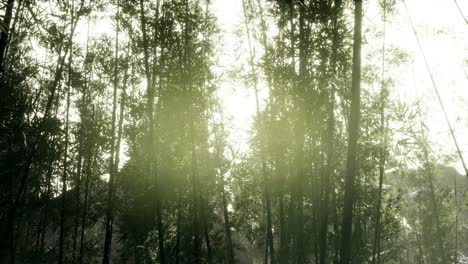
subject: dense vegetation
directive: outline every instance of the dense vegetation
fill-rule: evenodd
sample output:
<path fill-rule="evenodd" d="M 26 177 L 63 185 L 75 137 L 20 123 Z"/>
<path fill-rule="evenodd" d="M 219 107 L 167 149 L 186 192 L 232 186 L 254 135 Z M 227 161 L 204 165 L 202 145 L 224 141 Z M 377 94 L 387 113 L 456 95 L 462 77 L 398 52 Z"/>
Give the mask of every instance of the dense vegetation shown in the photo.
<path fill-rule="evenodd" d="M 447 165 L 460 161 L 459 156 L 439 154 L 431 150 L 425 118 L 418 101 L 412 103 L 402 102 L 393 93 L 395 76 L 387 73 L 412 58 L 402 50 L 385 45 L 385 27 L 378 29 L 380 49 L 369 51 L 374 59 L 362 65 L 363 15 L 367 1 L 325 0 L 242 0 L 242 20 L 237 32 L 236 67 L 226 69 L 227 62 L 219 59 L 219 38 L 222 33 L 209 0 L 150 0 L 54 1 L 2 0 L 0 8 L 0 263 L 279 263 L 442 263 L 465 263 L 468 252 L 466 177 Z M 226 78 L 248 89 L 255 97 L 255 114 L 248 151 L 240 152 L 234 145 L 219 93 L 221 80 Z M 398 10 L 399 3 L 393 0 L 379 0 L 379 13 L 384 26 Z"/>

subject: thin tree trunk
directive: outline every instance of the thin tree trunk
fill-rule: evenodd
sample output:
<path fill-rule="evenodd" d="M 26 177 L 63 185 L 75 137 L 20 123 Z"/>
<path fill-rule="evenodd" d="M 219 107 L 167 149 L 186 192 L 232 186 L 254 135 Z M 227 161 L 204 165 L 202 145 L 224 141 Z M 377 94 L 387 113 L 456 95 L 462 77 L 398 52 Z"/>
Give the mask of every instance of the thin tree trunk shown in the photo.
<path fill-rule="evenodd" d="M 117 3 L 116 26 L 115 48 L 115 52 L 113 88 L 113 99 L 111 131 L 111 142 L 109 166 L 109 176 L 108 191 L 107 204 L 106 217 L 105 236 L 104 251 L 102 263 L 105 264 L 109 264 L 111 256 L 111 249 L 113 230 L 114 207 L 115 185 L 115 174 L 117 173 L 115 164 L 116 146 L 116 137 L 115 133 L 116 127 L 116 111 L 117 105 L 118 83 L 119 46 L 118 44 L 119 38 L 120 6 L 119 0 Z"/>
<path fill-rule="evenodd" d="M 202 259 L 201 253 L 202 247 L 201 231 L 202 227 L 200 212 L 202 208 L 201 205 L 199 190 L 199 175 L 198 160 L 195 140 L 196 136 L 193 104 L 194 104 L 191 69 L 191 54 L 190 39 L 191 27 L 189 19 L 190 9 L 188 0 L 186 0 L 185 3 L 184 42 L 184 63 L 183 61 L 184 92 L 188 92 L 189 96 L 187 113 L 189 116 L 189 132 L 191 151 L 191 172 L 192 194 L 192 206 L 193 228 L 193 236 L 192 263 L 196 264 L 201 263 Z"/>
<path fill-rule="evenodd" d="M 121 100 L 120 107 L 118 127 L 117 134 L 117 140 L 115 153 L 114 171 L 116 174 L 117 177 L 119 170 L 120 158 L 120 151 L 123 132 L 123 123 L 126 104 L 126 90 L 128 78 L 128 72 L 125 72 L 122 84 L 123 84 L 122 90 L 121 93 Z M 114 183 L 118 182 L 116 181 L 119 179 L 115 176 Z"/>
<path fill-rule="evenodd" d="M 24 18 L 23 15 L 23 11 L 25 4 L 24 6 L 23 0 L 19 0 L 18 3 L 14 19 L 10 29 L 9 30 L 9 35 L 7 41 L 6 47 L 3 56 L 3 64 L 0 68 L 0 75 L 6 70 L 5 67 L 5 61 L 8 56 L 9 49 L 11 48 L 11 42 L 15 37 L 15 35 L 17 31 L 17 24 L 22 22 Z M 12 58 L 13 60 L 18 58 L 12 57 Z"/>
<path fill-rule="evenodd" d="M 288 246 L 286 247 L 287 251 L 284 257 L 287 263 L 289 263 L 291 253 L 293 250 L 294 245 L 293 244 L 290 251 L 289 249 L 289 245 L 292 241 L 294 244 L 296 230 L 296 219 L 297 213 L 296 207 L 297 195 L 295 191 L 295 186 L 294 177 L 292 174 L 287 185 L 285 186 L 289 185 L 290 200 L 289 204 L 288 213 L 288 223 L 287 244 Z M 295 8 L 294 1 L 290 1 L 289 7 L 290 15 L 289 19 L 290 31 L 291 46 L 290 48 L 292 52 L 291 57 L 290 69 L 294 74 L 291 81 L 292 83 L 292 90 L 295 90 L 297 86 L 296 81 L 296 58 L 295 54 L 296 46 L 296 26 L 294 22 Z M 293 174 L 293 171 L 290 172 Z"/>
<path fill-rule="evenodd" d="M 228 255 L 228 264 L 234 264 L 234 253 L 232 240 L 231 233 L 231 225 L 229 217 L 229 215 L 227 207 L 227 200 L 225 188 L 224 177 L 223 175 L 220 175 L 222 200 L 223 211 L 224 223 L 225 232 Z"/>
<path fill-rule="evenodd" d="M 177 210 L 176 237 L 176 244 L 175 263 L 178 264 L 179 264 L 180 254 L 180 249 L 181 231 L 181 219 L 182 215 L 181 211 L 182 203 L 182 193 L 181 195 L 182 190 L 179 190 L 177 201 Z"/>
<path fill-rule="evenodd" d="M 86 221 L 88 210 L 89 189 L 90 185 L 90 179 L 93 173 L 94 169 L 93 170 L 95 163 L 94 159 L 92 156 L 93 151 L 91 148 L 87 156 L 86 168 L 85 175 L 86 173 L 85 183 L 84 198 L 83 205 L 83 209 L 81 221 L 80 247 L 79 254 L 79 264 L 83 264 L 84 254 L 84 243 L 85 233 Z"/>
<path fill-rule="evenodd" d="M 82 143 L 84 147 L 81 151 L 83 156 L 82 167 L 86 162 L 86 166 L 84 170 L 85 178 L 85 187 L 84 200 L 83 205 L 81 209 L 82 212 L 78 211 L 78 213 L 81 213 L 81 223 L 77 223 L 77 226 L 80 225 L 81 226 L 80 237 L 80 246 L 78 262 L 81 264 L 83 257 L 83 245 L 84 235 L 85 221 L 87 209 L 87 205 L 89 186 L 89 177 L 91 173 L 91 164 L 92 146 L 90 146 L 87 141 Z M 80 116 L 81 122 L 81 141 L 85 140 L 83 134 L 85 131 L 85 126 L 84 124 L 85 120 L 89 118 L 88 104 L 89 93 L 89 73 L 88 70 L 85 74 L 85 78 L 86 82 L 84 86 L 84 90 L 82 95 L 83 109 Z M 89 44 L 90 22 L 90 14 L 88 14 L 87 28 L 87 32 L 86 49 L 85 58 L 87 58 L 89 53 Z M 80 187 L 81 185 L 81 177 L 83 173 L 80 173 Z M 83 65 L 83 68 L 86 68 L 86 65 Z M 77 222 L 79 217 L 77 215 Z M 86 140 L 90 140 L 87 137 Z"/>
<path fill-rule="evenodd" d="M 355 196 L 354 190 L 357 159 L 357 143 L 359 135 L 360 111 L 360 93 L 361 71 L 361 56 L 362 4 L 362 0 L 355 0 L 355 10 L 353 56 L 352 84 L 351 99 L 351 111 L 349 121 L 349 137 L 346 169 L 345 182 L 345 188 L 343 214 L 342 234 L 341 238 L 340 259 L 340 264 L 347 264 L 351 262 L 352 254 L 351 256 L 352 240 L 353 207 Z"/>
<path fill-rule="evenodd" d="M 378 196 L 376 216 L 375 233 L 373 247 L 372 260 L 372 264 L 380 264 L 380 255 L 381 247 L 380 249 L 381 217 L 382 189 L 384 176 L 385 162 L 386 143 L 385 134 L 385 117 L 384 113 L 385 107 L 385 81 L 384 77 L 385 67 L 385 40 L 386 6 L 385 0 L 384 0 L 383 7 L 383 31 L 382 54 L 382 67 L 381 88 L 381 92 L 380 96 L 381 101 L 380 116 L 380 123 L 381 136 L 382 136 L 379 156 L 379 183 Z"/>
<path fill-rule="evenodd" d="M 10 22 L 11 22 L 14 5 L 15 0 L 8 0 L 6 4 L 6 6 L 4 18 L 2 24 L 4 28 L 5 29 L 1 31 L 0 38 L 0 75 L 2 75 L 4 68 L 4 61 L 6 53 L 8 41 L 9 40 Z"/>
<path fill-rule="evenodd" d="M 421 131 L 423 142 L 422 141 L 423 147 L 423 152 L 426 164 L 425 165 L 425 170 L 429 186 L 430 195 L 431 203 L 432 203 L 433 217 L 436 223 L 436 237 L 431 237 L 438 241 L 439 252 L 441 260 L 441 263 L 445 263 L 445 257 L 443 243 L 441 236 L 442 235 L 439 214 L 439 208 L 437 202 L 434 185 L 433 172 L 429 157 L 429 153 L 426 146 L 427 142 L 427 137 L 425 133 L 422 121 L 421 121 Z M 432 251 L 430 255 L 435 255 Z"/>
<path fill-rule="evenodd" d="M 234 252 L 231 233 L 231 226 L 227 204 L 227 193 L 226 195 L 224 176 L 220 168 L 219 178 L 219 185 L 221 196 L 224 224 L 224 229 L 226 242 L 227 260 L 227 264 L 235 264 L 234 256 Z M 222 147 L 219 141 L 219 137 L 222 135 L 216 135 L 216 151 L 217 155 L 218 167 L 221 168 L 221 163 Z M 213 122 L 215 117 L 212 116 Z M 223 117 L 221 123 L 221 125 L 223 121 Z M 222 128 L 222 133 L 224 130 Z M 213 110 L 210 111 L 213 113 Z M 222 118 L 222 112 L 221 115 Z"/>
<path fill-rule="evenodd" d="M 417 236 L 418 254 L 418 263 L 420 264 L 424 264 L 424 257 L 422 244 L 421 237 L 422 228 L 421 209 L 421 199 L 420 194 L 417 194 L 418 204 L 418 221 L 420 224 L 420 231 L 417 232 Z"/>
<path fill-rule="evenodd" d="M 155 147 L 155 158 L 154 163 L 155 167 L 154 184 L 156 192 L 154 193 L 154 197 L 158 238 L 159 256 L 161 264 L 165 264 L 166 260 L 164 248 L 165 248 L 164 244 L 165 230 L 162 217 L 162 201 L 159 195 L 161 193 L 160 189 L 159 178 L 159 141 L 160 143 L 159 134 L 159 127 L 160 121 L 159 116 L 160 108 L 162 104 L 161 99 L 161 93 L 162 81 L 160 81 L 157 91 L 158 91 L 158 100 L 156 112 L 155 122 L 154 126 L 156 127 L 154 143 Z M 155 22 L 154 26 L 155 30 L 154 36 L 155 36 L 153 47 L 154 58 L 152 70 L 152 86 L 154 90 L 156 86 L 157 52 L 158 43 L 162 43 L 162 39 L 160 40 L 157 38 L 159 29 L 159 23 L 158 23 L 161 1 L 163 1 L 163 5 L 165 0 L 158 0 L 156 4 L 155 17 Z"/>
<path fill-rule="evenodd" d="M 47 187 L 44 204 L 42 224 L 40 228 L 41 229 L 40 236 L 40 241 L 39 252 L 43 252 L 44 248 L 45 240 L 45 236 L 47 225 L 49 212 L 49 202 L 51 198 L 52 194 L 52 179 L 53 167 L 53 163 L 51 160 L 47 171 Z"/>
<path fill-rule="evenodd" d="M 278 172 L 280 178 L 279 187 L 279 195 L 278 199 L 279 207 L 280 229 L 280 241 L 279 264 L 288 264 L 288 259 L 289 245 L 287 237 L 287 226 L 286 222 L 287 222 L 285 210 L 284 198 L 284 194 L 285 174 L 281 168 L 282 165 L 278 165 L 278 163 L 282 163 L 278 157 L 276 164 Z"/>
<path fill-rule="evenodd" d="M 334 190 L 331 194 L 332 204 L 331 202 L 333 213 L 333 228 L 335 235 L 335 237 L 333 241 L 333 263 L 339 264 L 339 254 L 340 240 L 338 234 L 340 230 L 339 227 L 339 221 L 337 205 L 337 196 Z M 332 180 L 331 186 L 335 186 L 335 180 L 333 177 Z"/>
<path fill-rule="evenodd" d="M 441 228 L 440 219 L 439 214 L 440 216 L 439 209 L 435 196 L 435 191 L 433 181 L 433 174 L 430 170 L 428 173 L 430 187 L 431 199 L 433 207 L 434 212 L 434 216 L 436 223 L 436 230 L 437 234 L 435 237 L 438 242 L 439 251 L 441 260 L 441 263 L 446 263 L 445 260 L 445 253 L 443 243 L 443 241 L 441 237 L 442 236 L 442 232 Z"/>
<path fill-rule="evenodd" d="M 307 73 L 307 57 L 306 53 L 307 48 L 305 14 L 305 5 L 304 0 L 301 0 L 299 4 L 299 82 L 296 88 L 296 108 L 297 114 L 294 131 L 295 143 L 296 147 L 294 160 L 295 166 L 295 187 L 296 199 L 295 203 L 296 213 L 295 240 L 296 259 L 294 263 L 301 264 L 305 262 L 304 239 L 304 234 L 303 229 L 304 223 L 303 200 L 303 188 L 305 183 L 304 170 L 304 155 L 305 133 L 305 121 L 306 111 L 304 99 L 304 93 L 306 89 L 307 81 L 306 77 Z"/>
<path fill-rule="evenodd" d="M 144 57 L 144 65 L 147 82 L 147 114 L 149 130 L 148 132 L 149 154 L 149 177 L 154 181 L 152 182 L 157 183 L 157 168 L 154 163 L 155 157 L 156 157 L 155 152 L 156 143 L 155 145 L 154 116 L 154 89 L 152 79 L 156 77 L 151 75 L 149 61 L 149 46 L 146 31 L 146 19 L 144 13 L 144 5 L 143 0 L 140 0 L 140 15 L 141 29 L 143 37 Z M 160 198 L 158 193 L 156 193 L 155 198 L 158 235 L 159 257 L 162 264 L 166 263 L 165 262 L 164 237 L 162 218 L 161 203 Z"/>
<path fill-rule="evenodd" d="M 227 199 L 226 195 L 224 177 L 224 173 L 221 168 L 222 168 L 221 159 L 222 147 L 219 141 L 219 137 L 222 135 L 215 134 L 215 141 L 216 157 L 217 163 L 215 167 L 219 168 L 219 192 L 221 195 L 221 206 L 223 211 L 224 229 L 226 243 L 225 247 L 227 252 L 227 264 L 234 264 L 234 255 L 232 241 L 229 216 L 227 206 Z M 211 119 L 215 122 L 213 114 L 214 112 L 212 108 L 211 109 L 212 104 L 210 104 Z M 221 111 L 221 120 L 223 120 L 222 116 L 223 116 Z M 222 133 L 225 129 L 221 129 Z"/>
<path fill-rule="evenodd" d="M 71 89 L 72 67 L 72 61 L 73 57 L 72 44 L 70 44 L 69 47 L 68 77 L 67 84 L 67 93 L 66 108 L 65 133 L 65 139 L 64 154 L 63 165 L 62 188 L 61 206 L 60 225 L 59 250 L 59 256 L 58 263 L 60 264 L 64 262 L 65 224 L 66 193 L 67 191 L 68 165 L 68 157 L 69 135 L 69 121 L 70 99 Z M 74 17 L 74 6 L 72 3 L 71 12 L 71 20 L 73 23 Z M 72 42 L 74 36 L 71 36 L 70 41 Z"/>
<path fill-rule="evenodd" d="M 458 262 L 458 215 L 457 196 L 457 184 L 456 173 L 452 172 L 453 176 L 454 184 L 454 200 L 455 218 L 455 238 L 454 247 L 455 245 L 454 252 L 454 263 L 457 264 Z"/>
<path fill-rule="evenodd" d="M 123 83 L 122 81 L 123 86 L 121 94 L 121 98 L 119 118 L 117 135 L 117 139 L 115 149 L 115 160 L 113 164 L 114 168 L 113 167 L 114 178 L 112 182 L 113 186 L 112 195 L 111 199 L 112 199 L 111 203 L 114 204 L 115 198 L 116 200 L 115 193 L 116 183 L 118 179 L 117 177 L 119 172 L 120 154 L 121 141 L 123 132 L 123 122 L 125 109 L 126 97 L 126 83 L 129 74 L 125 73 Z M 112 240 L 113 224 L 113 220 L 115 212 L 114 211 L 115 209 L 113 204 L 112 209 L 110 217 L 111 218 L 110 225 L 110 235 L 111 233 L 110 241 Z M 109 251 L 109 261 L 110 261 L 111 252 Z M 111 245 L 108 246 L 111 251 Z"/>
<path fill-rule="evenodd" d="M 85 157 L 83 157 L 83 152 L 85 151 L 84 136 L 84 123 L 83 125 L 85 115 L 88 113 L 86 104 L 88 88 L 88 71 L 85 74 L 86 83 L 85 84 L 85 88 L 82 95 L 82 100 L 84 109 L 82 113 L 79 133 L 79 141 L 80 143 L 78 157 L 77 180 L 77 187 L 76 206 L 75 221 L 74 225 L 73 246 L 73 263 L 76 263 L 76 251 L 78 235 L 78 229 L 80 225 L 81 207 L 81 190 L 83 169 L 82 169 Z M 86 44 L 86 49 L 85 58 L 87 58 L 89 51 L 89 39 L 90 27 L 89 18 L 88 16 Z M 83 68 L 87 67 L 83 64 Z"/>
<path fill-rule="evenodd" d="M 80 149 L 78 152 L 77 177 L 76 192 L 75 205 L 74 226 L 73 236 L 72 257 L 72 263 L 75 263 L 76 257 L 77 238 L 78 236 L 79 219 L 80 213 L 80 205 L 81 185 L 81 181 L 82 159 L 82 152 L 81 147 L 80 145 Z M 82 140 L 82 136 L 78 137 Z M 80 143 L 81 144 L 81 140 Z"/>
<path fill-rule="evenodd" d="M 206 248 L 207 248 L 207 262 L 212 264 L 213 259 L 213 255 L 209 229 L 209 214 L 208 201 L 204 197 L 204 192 L 200 186 L 199 194 L 200 198 L 199 198 L 202 203 L 202 217 L 204 232 Z M 208 23 L 209 15 L 209 8 L 210 0 L 205 1 L 204 23 Z M 206 80 L 204 80 L 202 86 L 202 91 L 205 91 L 207 88 L 206 84 Z M 202 33 L 203 37 L 203 41 L 208 41 L 205 34 Z M 207 53 L 203 45 L 202 50 L 204 54 Z M 202 58 L 203 63 L 208 63 L 205 61 L 205 57 Z M 207 74 L 204 71 L 203 74 Z"/>
<path fill-rule="evenodd" d="M 68 171 L 68 155 L 69 135 L 68 137 L 69 129 L 69 119 L 70 97 L 70 92 L 71 88 L 70 85 L 70 81 L 68 81 L 67 102 L 66 111 L 65 132 L 65 145 L 63 165 L 62 185 L 61 198 L 60 230 L 59 241 L 59 258 L 58 263 L 63 263 L 64 254 L 65 226 L 65 220 L 66 198 L 67 187 Z M 72 59 L 70 55 L 70 65 Z"/>
<path fill-rule="evenodd" d="M 226 192 L 224 186 L 224 179 L 223 179 L 221 184 L 222 192 L 223 213 L 224 220 L 224 224 L 226 239 L 228 255 L 228 264 L 234 264 L 234 253 L 232 240 L 231 233 L 231 227 L 228 210 L 227 209 L 227 201 Z M 224 177 L 222 174 L 220 177 Z"/>
<path fill-rule="evenodd" d="M 209 234 L 208 224 L 206 214 L 207 213 L 203 213 L 203 225 L 205 241 L 206 246 L 207 250 L 207 263 L 212 263 L 212 251 L 210 239 Z M 205 212 L 206 208 L 203 211 Z"/>
<path fill-rule="evenodd" d="M 335 88 L 333 84 L 330 86 L 329 105 L 329 117 L 327 130 L 328 136 L 327 141 L 327 157 L 325 177 L 323 182 L 324 194 L 321 213 L 322 212 L 319 236 L 319 263 L 324 264 L 328 263 L 328 244 L 327 240 L 328 236 L 328 226 L 330 195 L 330 191 L 333 191 L 331 184 L 332 171 L 334 160 L 334 142 L 333 142 L 335 135 L 335 117 L 334 113 L 335 107 Z M 332 44 L 331 65 L 332 76 L 336 76 L 337 72 L 336 66 L 337 62 L 337 53 L 339 37 L 338 34 L 338 18 L 341 13 L 341 0 L 335 0 L 333 8 L 334 12 L 333 13 Z"/>
<path fill-rule="evenodd" d="M 270 263 L 275 263 L 274 253 L 273 238 L 272 226 L 271 205 L 270 178 L 267 174 L 266 162 L 265 153 L 266 144 L 264 138 L 262 137 L 261 149 L 260 151 L 261 155 L 262 169 L 261 167 L 264 183 L 264 189 L 265 203 L 266 215 L 267 229 L 266 231 L 267 239 L 266 243 L 269 248 L 270 249 L 265 251 L 269 253 Z M 263 115 L 260 110 L 259 102 L 258 87 L 258 77 L 257 79 L 254 63 L 254 55 L 251 41 L 251 37 L 249 24 L 250 22 L 248 18 L 246 0 L 242 0 L 243 9 L 244 17 L 244 22 L 246 30 L 248 40 L 249 52 L 249 61 L 251 73 L 251 77 L 253 81 L 253 86 L 255 94 L 256 106 L 256 114 L 259 118 L 261 123 L 261 127 L 264 132 L 265 129 L 266 121 Z"/>

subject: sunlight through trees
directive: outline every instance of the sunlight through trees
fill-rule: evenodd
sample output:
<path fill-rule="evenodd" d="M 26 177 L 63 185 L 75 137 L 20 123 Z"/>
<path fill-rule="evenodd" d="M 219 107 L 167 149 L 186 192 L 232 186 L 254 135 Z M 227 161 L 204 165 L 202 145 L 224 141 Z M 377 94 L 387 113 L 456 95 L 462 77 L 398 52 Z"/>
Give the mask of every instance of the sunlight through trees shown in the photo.
<path fill-rule="evenodd" d="M 460 107 L 468 96 L 455 79 L 444 92 L 447 74 L 438 66 L 457 58 L 449 75 L 464 77 L 468 54 L 451 54 L 448 47 L 438 48 L 447 59 L 436 59 L 435 50 L 426 43 L 428 28 L 417 27 L 409 1 L 399 0 L 98 0 L 38 1 L 2 0 L 0 10 L 0 263 L 98 263 L 225 264 L 381 263 L 468 263 L 468 191 L 468 174 L 464 160 L 468 147 L 463 131 L 467 130 L 466 108 Z M 468 11 L 460 1 L 446 1 L 462 27 Z M 446 36 L 466 48 L 467 38 L 441 26 L 435 34 Z M 411 38 L 402 40 L 394 29 L 403 26 Z"/>

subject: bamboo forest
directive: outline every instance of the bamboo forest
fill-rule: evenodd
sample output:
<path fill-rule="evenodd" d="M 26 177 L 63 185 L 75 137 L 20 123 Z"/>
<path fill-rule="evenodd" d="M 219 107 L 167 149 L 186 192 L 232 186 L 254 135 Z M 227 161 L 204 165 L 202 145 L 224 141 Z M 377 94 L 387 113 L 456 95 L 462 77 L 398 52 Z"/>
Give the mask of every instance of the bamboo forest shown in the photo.
<path fill-rule="evenodd" d="M 62 263 L 255 264 L 394 264 L 398 263 L 433 264 L 468 263 L 468 0 L 0 0 L 0 263 Z"/>

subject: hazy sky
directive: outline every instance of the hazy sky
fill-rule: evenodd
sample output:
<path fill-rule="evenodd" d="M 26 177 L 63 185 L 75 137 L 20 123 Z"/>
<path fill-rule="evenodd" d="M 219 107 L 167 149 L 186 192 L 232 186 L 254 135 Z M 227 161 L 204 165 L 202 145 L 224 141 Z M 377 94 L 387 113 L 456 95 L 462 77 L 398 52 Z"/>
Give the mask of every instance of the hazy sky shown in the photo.
<path fill-rule="evenodd" d="M 468 79 L 465 75 L 464 71 L 468 72 L 468 27 L 459 13 L 453 0 L 408 0 L 406 4 L 417 31 L 451 123 L 454 129 L 465 159 L 468 160 Z M 398 47 L 410 55 L 409 62 L 397 68 L 388 68 L 385 74 L 394 78 L 395 86 L 392 90 L 393 94 L 404 101 L 411 102 L 422 97 L 421 106 L 427 113 L 426 123 L 430 131 L 429 137 L 433 151 L 447 153 L 455 153 L 455 148 L 451 138 L 422 57 L 401 0 L 397 0 L 397 13 L 387 21 L 386 42 L 388 47 Z M 223 103 L 226 115 L 232 118 L 231 126 L 232 142 L 243 151 L 249 150 L 247 142 L 250 136 L 249 132 L 255 111 L 255 101 L 252 90 L 248 89 L 240 82 L 226 80 L 222 81 L 219 93 Z M 235 47 L 239 45 L 239 41 L 233 33 L 236 27 L 242 26 L 242 0 L 215 0 L 212 9 L 216 15 L 223 35 L 223 40 L 219 63 L 221 72 L 233 66 L 236 62 Z M 382 40 L 373 36 L 376 30 L 382 30 L 382 22 L 376 0 L 364 1 L 364 8 L 365 16 L 363 21 L 364 33 L 364 39 L 368 42 L 363 47 L 363 65 L 373 62 L 366 60 L 366 55 L 381 47 Z M 461 9 L 468 17 L 468 0 L 458 0 Z M 462 168 L 457 156 L 456 168 L 461 172 Z M 365 29 L 370 29 L 367 33 Z"/>

